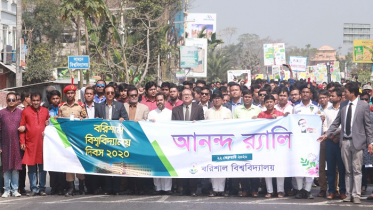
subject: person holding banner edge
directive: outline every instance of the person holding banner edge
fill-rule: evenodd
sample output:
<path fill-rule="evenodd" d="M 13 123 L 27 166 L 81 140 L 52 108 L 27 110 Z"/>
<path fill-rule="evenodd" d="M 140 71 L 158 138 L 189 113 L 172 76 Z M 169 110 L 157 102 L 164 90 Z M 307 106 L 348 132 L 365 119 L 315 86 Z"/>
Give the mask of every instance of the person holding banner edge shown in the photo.
<path fill-rule="evenodd" d="M 339 133 L 335 133 L 341 124 L 340 137 L 341 156 L 345 167 L 346 197 L 343 201 L 348 202 L 352 201 L 356 204 L 360 204 L 361 188 L 362 176 L 361 172 L 363 159 L 363 152 L 368 143 L 368 150 L 371 155 L 373 154 L 373 132 L 371 124 L 369 104 L 358 100 L 359 90 L 358 84 L 355 82 L 346 83 L 345 92 L 346 101 L 341 102 L 339 111 L 336 118 L 325 134 L 318 138 L 318 141 L 323 141 L 328 138 L 332 138 Z"/>
<path fill-rule="evenodd" d="M 183 103 L 184 104 L 173 108 L 172 111 L 172 120 L 189 121 L 205 120 L 204 115 L 204 114 L 202 106 L 201 106 L 196 103 L 192 103 L 193 98 L 193 94 L 191 90 L 189 89 L 184 89 L 182 92 L 181 96 Z M 180 192 L 181 195 L 190 193 L 191 196 L 196 196 L 197 186 L 197 179 L 193 178 L 189 178 L 191 179 L 178 179 L 178 185 L 180 189 L 182 183 L 183 192 Z"/>
<path fill-rule="evenodd" d="M 286 116 L 290 113 L 288 112 L 284 113 L 275 109 L 274 107 L 275 105 L 275 99 L 273 95 L 266 95 L 264 99 L 264 104 L 266 108 L 266 111 L 262 111 L 258 116 L 258 118 L 271 119 L 275 119 L 278 117 L 282 116 Z M 285 178 L 283 177 L 278 177 L 276 178 L 277 182 L 277 194 L 279 198 L 283 198 L 285 196 L 284 191 L 284 184 Z M 271 198 L 273 193 L 273 188 L 272 177 L 266 177 L 265 180 L 267 189 L 267 193 L 264 198 Z"/>
<path fill-rule="evenodd" d="M 153 122 L 171 121 L 172 117 L 172 111 L 168 109 L 165 107 L 166 101 L 166 94 L 162 92 L 158 92 L 155 97 L 157 105 L 158 108 L 149 112 L 148 119 Z M 165 192 L 166 195 L 171 195 L 172 193 L 171 189 L 172 187 L 172 178 L 153 178 L 154 183 L 155 187 L 155 191 L 152 195 L 157 195 L 161 194 L 161 191 Z"/>
<path fill-rule="evenodd" d="M 207 121 L 208 120 L 219 120 L 232 119 L 232 116 L 231 111 L 227 108 L 222 106 L 223 101 L 223 97 L 222 93 L 218 90 L 215 90 L 211 97 L 213 101 L 213 107 L 209 108 L 206 112 L 205 116 Z M 224 193 L 225 191 L 225 186 L 226 178 L 211 178 L 211 182 L 213 190 L 213 192 L 211 192 L 209 196 L 213 197 L 219 194 L 220 195 L 228 196 L 229 194 L 228 193 Z"/>
<path fill-rule="evenodd" d="M 114 101 L 115 91 L 114 87 L 110 85 L 107 85 L 104 90 L 105 98 L 106 96 L 106 101 L 95 106 L 95 117 L 98 118 L 109 120 L 119 120 L 121 123 L 125 120 L 129 120 L 129 118 L 124 106 L 122 102 Z M 113 176 L 106 176 L 105 179 L 105 195 L 109 195 L 111 194 L 115 195 L 119 195 L 120 191 L 121 181 L 121 177 Z"/>
<path fill-rule="evenodd" d="M 311 99 L 311 86 L 309 82 L 308 84 L 304 84 L 299 88 L 301 95 L 301 99 L 300 103 L 294 106 L 293 110 L 293 114 L 312 115 L 317 115 L 319 111 L 319 110 L 318 106 L 313 103 Z M 298 192 L 295 197 L 296 199 L 300 199 L 304 198 L 309 199 L 314 199 L 313 195 L 311 194 L 311 190 L 313 182 L 313 178 L 311 177 L 295 177 L 296 181 L 297 187 Z M 303 184 L 305 184 L 304 188 Z"/>
<path fill-rule="evenodd" d="M 67 98 L 67 102 L 62 102 L 59 106 L 58 113 L 58 117 L 73 118 L 77 118 L 81 119 L 86 118 L 86 112 L 84 106 L 85 105 L 80 102 L 76 102 L 75 100 L 75 96 L 77 88 L 72 84 L 67 86 L 66 86 L 63 91 Z M 66 180 L 68 183 L 68 189 L 65 195 L 67 197 L 74 195 L 74 191 L 75 187 L 74 182 L 75 178 L 75 174 L 73 173 L 66 173 Z M 85 178 L 84 174 L 76 174 L 76 175 L 79 180 L 79 193 L 81 194 L 85 194 L 84 186 L 85 184 Z M 54 117 L 57 118 L 57 116 Z"/>

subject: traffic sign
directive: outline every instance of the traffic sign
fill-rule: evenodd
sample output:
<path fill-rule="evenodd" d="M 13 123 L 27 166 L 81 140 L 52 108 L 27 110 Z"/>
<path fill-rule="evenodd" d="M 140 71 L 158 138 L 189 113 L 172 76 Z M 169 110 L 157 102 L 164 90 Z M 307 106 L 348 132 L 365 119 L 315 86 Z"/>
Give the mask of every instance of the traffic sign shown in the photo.
<path fill-rule="evenodd" d="M 71 69 L 89 69 L 90 64 L 89 63 L 89 56 L 68 56 L 68 68 Z"/>

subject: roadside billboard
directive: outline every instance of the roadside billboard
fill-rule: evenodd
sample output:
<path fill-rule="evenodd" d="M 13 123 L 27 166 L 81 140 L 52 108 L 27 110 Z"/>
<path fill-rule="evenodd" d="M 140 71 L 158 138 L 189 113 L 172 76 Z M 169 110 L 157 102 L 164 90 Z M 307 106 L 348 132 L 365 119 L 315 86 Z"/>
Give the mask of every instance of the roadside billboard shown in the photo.
<path fill-rule="evenodd" d="M 185 30 L 186 33 L 188 38 L 198 38 L 198 35 L 203 29 L 205 26 L 205 34 L 207 34 L 206 38 L 210 38 L 212 33 L 216 33 L 216 14 L 210 13 L 189 13 L 187 17 L 187 22 L 186 24 L 187 26 Z"/>
<path fill-rule="evenodd" d="M 373 60 L 372 53 L 367 48 L 373 49 L 373 40 L 354 40 L 353 43 L 354 50 L 353 61 L 355 63 L 373 63 L 372 58 Z"/>
<path fill-rule="evenodd" d="M 207 50 L 208 44 L 207 39 L 203 38 L 189 38 L 185 39 L 185 46 L 196 47 L 198 48 L 198 66 L 194 67 L 193 66 L 187 75 L 187 77 L 207 77 Z"/>

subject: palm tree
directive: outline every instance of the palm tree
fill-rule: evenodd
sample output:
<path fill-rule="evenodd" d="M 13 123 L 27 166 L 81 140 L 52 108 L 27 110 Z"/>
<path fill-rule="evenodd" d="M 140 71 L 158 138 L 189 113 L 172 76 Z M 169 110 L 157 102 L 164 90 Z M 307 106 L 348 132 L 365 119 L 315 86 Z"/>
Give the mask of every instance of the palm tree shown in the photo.
<path fill-rule="evenodd" d="M 211 82 L 214 81 L 219 81 L 226 80 L 227 78 L 227 70 L 231 69 L 232 67 L 232 63 L 230 60 L 229 56 L 225 55 L 223 51 L 222 50 L 219 50 L 215 51 L 209 51 L 208 55 L 207 68 L 208 78 L 207 80 Z"/>
<path fill-rule="evenodd" d="M 220 44 L 222 44 L 225 42 L 221 39 L 217 39 L 216 37 L 216 33 L 212 33 L 210 38 L 207 38 L 208 42 L 208 49 L 214 51 L 216 47 Z M 205 34 L 206 27 L 205 25 L 199 33 L 197 37 L 200 38 L 206 38 L 206 32 Z"/>

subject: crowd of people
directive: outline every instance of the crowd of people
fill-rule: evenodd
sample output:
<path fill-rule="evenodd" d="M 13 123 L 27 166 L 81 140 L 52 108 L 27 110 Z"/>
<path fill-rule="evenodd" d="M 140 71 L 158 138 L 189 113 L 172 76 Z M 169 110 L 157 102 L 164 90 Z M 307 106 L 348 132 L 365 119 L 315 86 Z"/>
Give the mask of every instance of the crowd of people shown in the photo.
<path fill-rule="evenodd" d="M 291 76 L 289 80 L 252 80 L 250 84 L 230 82 L 216 82 L 208 84 L 203 80 L 185 81 L 180 85 L 164 82 L 159 86 L 154 82 L 147 82 L 143 88 L 123 83 L 107 83 L 103 80 L 98 80 L 95 85 L 85 87 L 78 91 L 74 85 L 69 85 L 62 91 L 66 96 L 66 101 L 61 101 L 62 93 L 52 87 L 47 89 L 47 100 L 42 103 L 42 95 L 36 92 L 8 93 L 6 97 L 7 107 L 0 111 L 0 133 L 1 173 L 3 189 L 2 197 L 14 196 L 18 197 L 26 193 L 25 187 L 26 165 L 31 186 L 27 196 L 46 195 L 46 172 L 43 168 L 43 143 L 43 131 L 50 122 L 50 117 L 78 118 L 82 120 L 94 118 L 135 122 L 146 120 L 155 122 L 176 120 L 184 121 L 242 119 L 253 120 L 257 118 L 273 119 L 279 117 L 285 117 L 290 114 L 319 115 L 323 123 L 320 134 L 319 179 L 307 177 L 248 178 L 233 178 L 189 179 L 123 177 L 55 172 L 49 171 L 50 179 L 51 195 L 98 194 L 114 195 L 129 194 L 175 194 L 196 196 L 198 187 L 202 188 L 200 194 L 211 196 L 228 196 L 232 195 L 257 197 L 262 192 L 266 198 L 292 196 L 298 199 L 313 199 L 311 187 L 319 184 L 320 190 L 317 196 L 329 199 L 341 199 L 347 202 L 360 203 L 360 196 L 366 193 L 368 176 L 373 181 L 373 170 L 367 166 L 373 163 L 371 155 L 373 138 L 371 105 L 372 101 L 372 88 L 369 82 L 361 87 L 360 82 L 346 81 L 317 84 L 308 80 L 294 80 L 290 66 Z M 82 101 L 76 101 L 76 94 L 82 94 Z M 76 177 L 79 182 L 78 189 L 74 189 Z M 368 198 L 373 200 L 373 192 Z"/>

